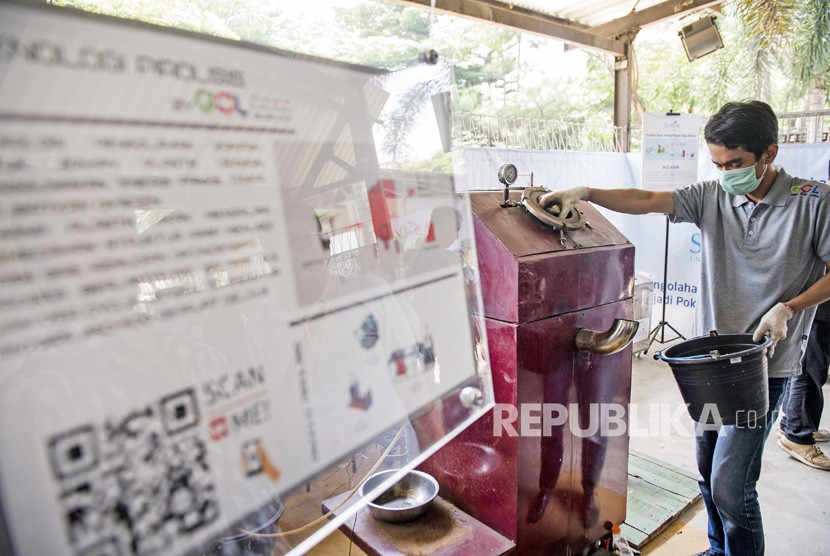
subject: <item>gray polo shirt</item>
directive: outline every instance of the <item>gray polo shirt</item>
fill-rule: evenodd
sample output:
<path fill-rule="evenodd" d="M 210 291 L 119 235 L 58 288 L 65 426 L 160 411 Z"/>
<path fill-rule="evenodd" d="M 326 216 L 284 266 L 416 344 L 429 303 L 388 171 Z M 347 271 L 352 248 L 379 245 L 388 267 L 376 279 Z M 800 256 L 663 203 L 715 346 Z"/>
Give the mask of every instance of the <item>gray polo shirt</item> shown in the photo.
<path fill-rule="evenodd" d="M 724 192 L 717 181 L 705 181 L 671 191 L 675 206 L 672 222 L 692 222 L 701 230 L 702 248 L 701 294 L 697 317 L 703 331 L 716 330 L 720 333 L 753 333 L 765 313 L 778 302 L 787 300 L 801 293 L 823 275 L 826 261 L 830 260 L 830 185 L 791 177 L 782 168 L 778 168 L 778 176 L 765 198 L 757 205 L 745 196 L 735 196 Z M 769 363 L 769 377 L 785 377 L 800 373 L 799 363 L 815 310 L 811 308 L 800 312 L 789 321 L 787 338 L 779 342 Z"/>

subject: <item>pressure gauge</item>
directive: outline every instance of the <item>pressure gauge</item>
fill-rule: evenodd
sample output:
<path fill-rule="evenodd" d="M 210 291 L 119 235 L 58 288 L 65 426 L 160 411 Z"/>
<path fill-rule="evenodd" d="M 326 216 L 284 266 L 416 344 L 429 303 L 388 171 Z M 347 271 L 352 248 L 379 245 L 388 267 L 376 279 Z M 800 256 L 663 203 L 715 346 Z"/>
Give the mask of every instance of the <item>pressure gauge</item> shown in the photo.
<path fill-rule="evenodd" d="M 517 180 L 518 174 L 516 166 L 508 163 L 501 166 L 498 171 L 498 178 L 501 183 L 507 186 L 511 185 Z"/>

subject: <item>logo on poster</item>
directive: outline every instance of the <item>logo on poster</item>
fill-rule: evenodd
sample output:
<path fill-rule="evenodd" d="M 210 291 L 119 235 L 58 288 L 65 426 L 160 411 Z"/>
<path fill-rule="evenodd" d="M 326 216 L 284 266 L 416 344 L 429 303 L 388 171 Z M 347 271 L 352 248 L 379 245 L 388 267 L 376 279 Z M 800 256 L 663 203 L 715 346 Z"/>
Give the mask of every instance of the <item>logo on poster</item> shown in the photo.
<path fill-rule="evenodd" d="M 230 115 L 236 113 L 242 116 L 246 116 L 248 111 L 241 107 L 239 96 L 226 91 L 220 91 L 215 93 L 206 89 L 198 89 L 194 96 L 194 105 L 205 113 L 211 113 L 215 111 L 226 115 Z"/>
<path fill-rule="evenodd" d="M 700 241 L 701 237 L 700 233 L 695 233 L 690 236 L 690 242 L 692 243 L 692 247 L 689 250 L 690 253 L 694 255 L 698 255 L 701 253 L 702 249 Z"/>
<path fill-rule="evenodd" d="M 224 90 L 220 91 L 214 91 L 206 89 L 198 89 L 193 96 L 192 101 L 182 98 L 177 98 L 173 100 L 173 109 L 179 111 L 191 111 L 195 108 L 207 114 L 218 113 L 227 116 L 239 115 L 245 118 L 248 114 L 248 110 L 243 107 L 239 96 Z"/>
<path fill-rule="evenodd" d="M 208 427 L 211 438 L 211 440 L 218 441 L 229 436 L 230 432 L 226 416 L 222 416 L 210 421 Z"/>
<path fill-rule="evenodd" d="M 208 431 L 212 441 L 217 442 L 248 429 L 260 427 L 271 420 L 272 414 L 269 399 L 259 399 L 240 407 L 228 407 L 228 413 L 220 415 L 211 419 L 208 424 Z"/>

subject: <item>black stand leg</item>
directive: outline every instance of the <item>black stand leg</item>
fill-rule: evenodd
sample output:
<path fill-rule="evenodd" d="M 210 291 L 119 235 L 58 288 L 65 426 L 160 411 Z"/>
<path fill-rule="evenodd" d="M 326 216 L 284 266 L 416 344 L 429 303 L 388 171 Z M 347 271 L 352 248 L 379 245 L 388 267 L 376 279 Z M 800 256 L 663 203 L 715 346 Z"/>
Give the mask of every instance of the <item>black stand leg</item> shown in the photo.
<path fill-rule="evenodd" d="M 649 334 L 649 341 L 642 353 L 647 354 L 652 344 L 656 341 L 662 344 L 678 339 L 684 339 L 686 338 L 670 324 L 666 319 L 666 297 L 668 254 L 669 242 L 669 219 L 667 214 L 666 219 L 665 244 L 664 251 L 664 268 L 662 286 L 662 294 L 661 298 L 662 304 L 662 317 L 659 323 Z M 665 329 L 668 328 L 677 335 L 666 340 Z M 656 339 L 659 333 L 660 340 Z"/>

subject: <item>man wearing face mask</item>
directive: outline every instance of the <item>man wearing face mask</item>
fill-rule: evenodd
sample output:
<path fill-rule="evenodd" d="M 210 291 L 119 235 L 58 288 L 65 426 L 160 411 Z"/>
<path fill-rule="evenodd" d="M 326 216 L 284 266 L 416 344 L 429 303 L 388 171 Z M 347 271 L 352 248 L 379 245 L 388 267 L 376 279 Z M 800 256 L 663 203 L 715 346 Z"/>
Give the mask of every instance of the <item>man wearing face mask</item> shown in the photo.
<path fill-rule="evenodd" d="M 696 437 L 696 457 L 700 475 L 699 482 L 708 515 L 710 548 L 699 555 L 751 556 L 764 554 L 763 530 L 756 488 L 764 444 L 779 409 L 783 389 L 789 377 L 800 373 L 800 357 L 817 305 L 830 297 L 830 237 L 830 186 L 797 178 L 772 165 L 778 152 L 778 119 L 770 107 L 761 101 L 728 102 L 706 123 L 704 136 L 719 179 L 704 181 L 671 191 L 648 191 L 640 189 L 592 189 L 585 187 L 553 192 L 539 200 L 544 205 L 558 204 L 565 215 L 577 202 L 586 200 L 615 211 L 632 214 L 666 213 L 673 222 L 691 222 L 700 228 L 702 242 L 701 301 L 697 318 L 702 330 L 717 330 L 723 333 L 752 333 L 757 342 L 767 333 L 775 342 L 769 350 L 769 414 L 752 427 L 723 426 L 721 431 L 699 431 Z"/>

